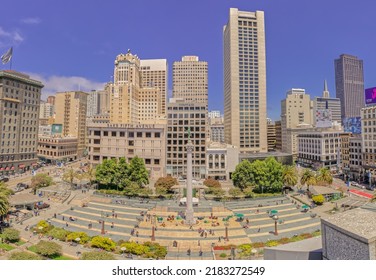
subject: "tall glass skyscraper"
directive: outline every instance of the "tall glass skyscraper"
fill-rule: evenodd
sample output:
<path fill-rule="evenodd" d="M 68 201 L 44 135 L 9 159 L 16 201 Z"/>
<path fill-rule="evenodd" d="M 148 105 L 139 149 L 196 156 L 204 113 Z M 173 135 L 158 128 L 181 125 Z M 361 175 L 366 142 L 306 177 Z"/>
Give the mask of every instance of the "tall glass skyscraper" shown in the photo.
<path fill-rule="evenodd" d="M 267 127 L 266 96 L 266 65 L 265 44 L 264 11 L 251 12 L 241 11 L 235 8 L 231 8 L 228 22 L 224 27 L 223 31 L 224 49 L 224 109 L 225 141 L 240 148 L 241 153 L 252 152 L 267 152 Z"/>
<path fill-rule="evenodd" d="M 337 59 L 335 59 L 335 73 L 336 93 L 336 97 L 340 99 L 341 103 L 341 114 L 342 118 L 356 117 L 360 117 L 361 108 L 365 107 L 364 86 L 363 65 L 363 61 L 352 55 L 343 54 Z"/>

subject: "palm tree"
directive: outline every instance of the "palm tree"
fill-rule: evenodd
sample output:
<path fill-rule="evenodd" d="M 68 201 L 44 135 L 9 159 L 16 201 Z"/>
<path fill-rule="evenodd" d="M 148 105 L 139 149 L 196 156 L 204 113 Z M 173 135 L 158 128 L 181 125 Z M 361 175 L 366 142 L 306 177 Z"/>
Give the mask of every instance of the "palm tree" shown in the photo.
<path fill-rule="evenodd" d="M 0 193 L 0 220 L 2 220 L 2 217 L 6 215 L 8 213 L 10 205 L 9 201 L 8 196 L 2 193 Z"/>
<path fill-rule="evenodd" d="M 317 182 L 325 185 L 328 184 L 332 184 L 333 180 L 332 174 L 328 168 L 322 167 L 321 169 L 320 167 L 319 173 L 317 177 Z"/>
<path fill-rule="evenodd" d="M 298 181 L 298 177 L 296 169 L 294 166 L 285 166 L 283 172 L 282 176 L 283 184 L 286 186 L 292 187 L 296 185 Z"/>
<path fill-rule="evenodd" d="M 315 175 L 311 170 L 306 168 L 307 169 L 304 169 L 303 173 L 300 180 L 301 185 L 307 185 L 307 189 L 309 192 L 309 186 L 311 185 L 315 185 L 316 183 L 316 179 Z"/>
<path fill-rule="evenodd" d="M 13 194 L 13 191 L 11 189 L 7 188 L 7 187 L 4 182 L 0 182 L 0 195 L 2 194 L 8 197 L 12 194 Z"/>

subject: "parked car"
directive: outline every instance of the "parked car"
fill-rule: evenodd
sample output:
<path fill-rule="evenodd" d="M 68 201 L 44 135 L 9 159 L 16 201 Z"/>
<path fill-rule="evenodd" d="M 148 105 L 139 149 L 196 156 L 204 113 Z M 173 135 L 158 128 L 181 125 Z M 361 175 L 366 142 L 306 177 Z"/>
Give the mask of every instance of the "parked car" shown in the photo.
<path fill-rule="evenodd" d="M 0 176 L 0 182 L 8 182 L 9 181 L 9 177 L 5 176 Z"/>
<path fill-rule="evenodd" d="M 35 203 L 34 208 L 39 210 L 47 208 L 51 207 L 49 206 L 51 205 L 47 203 L 44 203 L 40 204 L 36 204 Z"/>
<path fill-rule="evenodd" d="M 18 192 L 23 190 L 29 188 L 29 185 L 24 183 L 18 183 L 16 186 L 16 187 L 15 191 Z"/>

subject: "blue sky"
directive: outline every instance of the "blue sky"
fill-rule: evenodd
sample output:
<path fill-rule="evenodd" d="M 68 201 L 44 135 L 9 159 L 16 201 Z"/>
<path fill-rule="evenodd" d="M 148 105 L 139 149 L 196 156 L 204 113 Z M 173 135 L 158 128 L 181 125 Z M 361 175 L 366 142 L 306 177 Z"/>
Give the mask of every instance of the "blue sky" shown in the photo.
<path fill-rule="evenodd" d="M 31 74 L 45 83 L 44 96 L 59 91 L 81 88 L 85 90 L 99 89 L 103 83 L 109 81 L 113 70 L 113 62 L 117 54 L 130 49 L 142 59 L 167 58 L 171 70 L 173 62 L 180 59 L 184 55 L 196 55 L 209 63 L 209 109 L 219 109 L 223 112 L 223 88 L 222 29 L 228 18 L 229 8 L 234 7 L 247 11 L 264 10 L 266 23 L 267 81 L 268 116 L 275 120 L 280 118 L 280 100 L 284 98 L 287 90 L 293 87 L 305 88 L 312 96 L 321 95 L 324 79 L 327 79 L 331 96 L 335 96 L 334 77 L 334 59 L 343 53 L 353 54 L 364 60 L 365 80 L 365 87 L 376 86 L 376 76 L 373 67 L 376 63 L 376 22 L 375 18 L 376 0 L 347 1 L 339 0 L 238 0 L 164 0 L 139 0 L 135 1 L 117 0 L 100 1 L 76 0 L 53 1 L 47 0 L 14 0 L 3 1 L 0 22 L 0 52 L 4 53 L 10 46 L 14 46 L 13 69 Z M 4 65 L 2 69 L 8 69 L 9 65 Z M 171 72 L 169 84 L 171 89 Z"/>

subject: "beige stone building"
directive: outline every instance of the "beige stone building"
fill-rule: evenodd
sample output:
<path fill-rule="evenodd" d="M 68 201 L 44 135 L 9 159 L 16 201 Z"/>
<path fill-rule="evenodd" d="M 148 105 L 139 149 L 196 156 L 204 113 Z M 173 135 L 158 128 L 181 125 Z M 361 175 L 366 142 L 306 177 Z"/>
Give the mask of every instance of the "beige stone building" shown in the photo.
<path fill-rule="evenodd" d="M 279 120 L 280 121 L 275 121 L 275 126 L 276 142 L 276 149 L 277 151 L 281 151 L 282 149 L 282 136 L 281 121 Z"/>
<path fill-rule="evenodd" d="M 166 59 L 150 59 L 146 60 L 140 60 L 141 74 L 141 88 L 157 88 L 159 91 L 159 95 L 158 99 L 160 103 L 158 105 L 160 112 L 161 116 L 166 116 L 166 108 L 168 93 L 168 68 Z"/>
<path fill-rule="evenodd" d="M 63 124 L 63 130 L 62 137 L 76 137 L 78 140 L 78 147 L 77 156 L 82 157 L 86 149 L 86 137 L 87 133 L 86 128 L 87 100 L 88 93 L 80 91 L 73 91 L 69 92 L 61 92 L 56 94 L 55 107 L 56 114 L 55 121 L 56 124 Z"/>
<path fill-rule="evenodd" d="M 268 127 L 267 132 L 268 150 L 269 151 L 275 151 L 276 149 L 276 132 L 275 123 L 269 118 L 268 117 L 267 122 Z"/>
<path fill-rule="evenodd" d="M 313 128 L 307 131 L 299 133 L 298 137 L 298 161 L 301 166 L 307 167 L 311 167 L 315 169 L 319 169 L 321 167 L 327 167 L 331 169 L 331 171 L 337 171 L 339 167 L 340 163 L 338 156 L 340 154 L 341 146 L 341 135 L 343 131 L 340 125 L 329 128 Z"/>
<path fill-rule="evenodd" d="M 341 139 L 341 151 L 340 155 L 341 159 L 341 165 L 342 173 L 347 177 L 343 179 L 347 179 L 349 175 L 350 171 L 350 167 L 349 150 L 349 142 L 351 135 L 351 133 L 344 133 L 340 135 Z"/>
<path fill-rule="evenodd" d="M 372 178 L 372 182 L 376 182 L 376 106 L 370 106 L 361 109 L 361 124 L 362 132 L 361 137 L 362 143 L 361 143 L 363 162 L 363 166 L 368 177 L 370 172 Z"/>
<path fill-rule="evenodd" d="M 239 162 L 239 150 L 237 147 L 227 144 L 215 142 L 210 142 L 208 145 L 206 155 L 206 164 L 207 178 L 212 178 L 218 180 L 230 180 L 232 172 L 234 172 L 236 167 Z"/>
<path fill-rule="evenodd" d="M 308 127 L 312 127 L 313 123 L 313 104 L 310 98 L 309 94 L 306 94 L 304 89 L 293 88 L 287 92 L 286 99 L 281 101 L 281 123 L 282 145 L 282 152 L 287 153 L 292 153 L 295 159 L 297 155 L 297 141 L 296 136 L 299 131 L 303 129 Z"/>
<path fill-rule="evenodd" d="M 75 137 L 64 137 L 53 135 L 48 136 L 46 135 L 38 135 L 38 158 L 48 163 L 54 163 L 70 161 L 74 160 L 78 158 L 78 139 Z"/>
<path fill-rule="evenodd" d="M 120 54 L 116 57 L 114 73 L 114 83 L 107 84 L 106 91 L 110 93 L 110 123 L 129 124 L 145 123 L 149 120 L 161 119 L 165 115 L 163 107 L 165 103 L 164 99 L 166 95 L 167 80 L 166 73 L 163 69 L 157 62 L 146 62 L 143 67 L 141 61 L 137 56 L 129 52 L 125 54 Z M 160 72 L 155 69 L 162 69 Z"/>
<path fill-rule="evenodd" d="M 151 178 L 156 179 L 165 175 L 166 134 L 166 124 L 162 122 L 157 122 L 153 124 L 108 124 L 100 123 L 91 125 L 88 129 L 89 136 L 89 159 L 92 164 L 96 165 L 102 162 L 104 159 L 119 158 L 125 157 L 129 162 L 133 157 L 137 156 L 143 159 L 148 170 Z"/>
<path fill-rule="evenodd" d="M 267 152 L 266 93 L 266 64 L 265 41 L 264 11 L 249 12 L 231 8 L 230 10 L 228 23 L 224 26 L 223 32 L 224 52 L 224 108 L 225 130 L 225 142 L 239 147 L 241 153 L 254 152 Z"/>
<path fill-rule="evenodd" d="M 30 169 L 37 161 L 38 130 L 38 126 L 41 92 L 43 85 L 40 81 L 32 79 L 27 75 L 14 71 L 0 71 L 0 165 L 0 175 L 11 174 L 18 172 L 23 172 Z"/>
<path fill-rule="evenodd" d="M 44 119 L 49 119 L 49 118 L 54 116 L 54 110 L 55 112 L 54 105 L 53 105 L 47 102 L 41 101 L 40 104 L 40 109 L 39 118 Z"/>
<path fill-rule="evenodd" d="M 173 98 L 182 98 L 187 102 L 208 103 L 208 63 L 204 61 L 199 61 L 199 57 L 195 56 L 183 56 L 181 61 L 177 61 L 173 63 Z"/>

